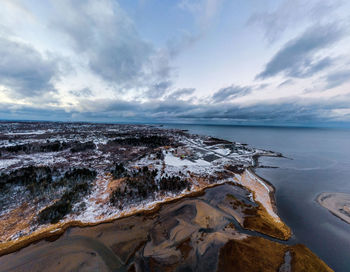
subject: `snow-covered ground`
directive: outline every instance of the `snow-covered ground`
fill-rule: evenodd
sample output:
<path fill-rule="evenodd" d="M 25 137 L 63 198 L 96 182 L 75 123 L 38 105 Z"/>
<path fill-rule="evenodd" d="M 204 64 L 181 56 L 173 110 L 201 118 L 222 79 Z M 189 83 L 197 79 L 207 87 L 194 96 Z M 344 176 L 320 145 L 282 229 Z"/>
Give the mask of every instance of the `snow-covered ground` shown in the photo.
<path fill-rule="evenodd" d="M 275 156 L 280 155 L 269 151 L 254 149 L 241 144 L 222 141 L 208 137 L 188 134 L 178 130 L 166 130 L 150 126 L 89 124 L 41 123 L 0 123 L 0 175 L 10 174 L 23 167 L 34 166 L 47 166 L 63 173 L 72 167 L 93 169 L 97 172 L 97 177 L 92 186 L 90 193 L 74 204 L 72 211 L 63 218 L 62 222 L 77 220 L 85 223 L 98 222 L 128 214 L 140 209 L 149 209 L 161 202 L 188 194 L 195 190 L 200 190 L 208 186 L 229 181 L 243 184 L 253 191 L 258 189 L 259 195 L 256 200 L 267 205 L 267 210 L 273 217 L 277 216 L 273 211 L 272 206 L 268 206 L 270 189 L 264 182 L 248 171 L 245 172 L 246 177 L 242 179 L 240 175 L 229 170 L 229 166 L 234 166 L 238 169 L 246 169 L 254 165 L 254 156 L 261 155 Z M 128 170 L 136 169 L 146 166 L 152 170 L 157 169 L 156 184 L 164 177 L 178 176 L 190 182 L 190 192 L 186 189 L 179 192 L 156 192 L 144 199 L 131 202 L 121 210 L 110 203 L 111 192 L 109 186 L 113 181 L 111 171 L 116 164 L 122 162 Z M 69 143 L 73 141 L 83 143 L 91 141 L 95 144 L 97 148 L 72 153 L 69 148 L 55 152 L 38 152 L 30 153 L 22 151 L 14 152 L 5 148 L 26 144 L 42 144 L 55 141 Z M 34 214 L 34 219 L 30 221 L 27 229 L 12 233 L 12 239 L 28 234 L 35 230 L 45 227 L 36 223 Z M 167 144 L 158 145 L 151 143 L 143 145 L 136 142 L 138 138 L 160 136 Z M 15 203 L 7 207 L 20 207 L 26 200 L 17 198 Z M 13 201 L 5 195 L 0 193 L 0 201 Z M 48 199 L 45 203 L 57 201 L 50 195 L 44 195 Z M 133 139 L 136 144 L 128 144 L 124 139 Z M 16 186 L 7 185 L 10 192 L 14 192 Z M 44 207 L 37 204 L 37 212 Z M 18 220 L 30 220 L 27 218 L 19 218 Z M 64 193 L 64 188 L 60 188 L 60 192 Z M 247 183 L 254 181 L 254 186 Z M 9 209 L 8 214 L 13 210 Z"/>

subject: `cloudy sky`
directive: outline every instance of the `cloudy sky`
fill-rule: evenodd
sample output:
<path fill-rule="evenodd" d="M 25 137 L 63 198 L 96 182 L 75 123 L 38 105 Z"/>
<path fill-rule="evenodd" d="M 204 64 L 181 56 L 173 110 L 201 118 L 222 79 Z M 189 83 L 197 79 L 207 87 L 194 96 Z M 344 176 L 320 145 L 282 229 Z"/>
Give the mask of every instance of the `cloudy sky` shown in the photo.
<path fill-rule="evenodd" d="M 81 121 L 206 123 L 278 125 L 350 125 L 350 1 L 344 0 L 111 0 L 2 0 L 0 14 L 0 119 L 64 120 Z"/>

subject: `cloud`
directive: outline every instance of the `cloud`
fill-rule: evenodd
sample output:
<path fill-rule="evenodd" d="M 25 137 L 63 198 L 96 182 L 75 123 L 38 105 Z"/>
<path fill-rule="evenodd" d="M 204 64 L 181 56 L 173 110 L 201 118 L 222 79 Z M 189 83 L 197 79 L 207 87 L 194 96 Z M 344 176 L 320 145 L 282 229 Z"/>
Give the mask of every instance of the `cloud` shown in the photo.
<path fill-rule="evenodd" d="M 0 37 L 0 53 L 1 57 L 0 64 L 0 85 L 3 85 L 7 89 L 11 96 L 22 97 L 30 97 L 39 96 L 45 93 L 56 91 L 52 85 L 52 81 L 58 73 L 58 67 L 56 62 L 57 60 L 42 55 L 34 48 L 27 44 L 13 41 Z"/>
<path fill-rule="evenodd" d="M 110 121 L 111 119 L 115 122 L 128 120 L 128 122 L 170 122 L 232 124 L 288 124 L 311 125 L 316 123 L 321 124 L 336 122 L 349 122 L 350 115 L 348 114 L 350 102 L 350 94 L 339 96 L 332 99 L 324 98 L 299 98 L 301 97 L 273 99 L 243 106 L 236 103 L 228 102 L 206 104 L 202 103 L 194 103 L 190 101 L 182 100 L 162 100 L 155 103 L 151 101 L 147 102 L 128 101 L 113 99 L 82 98 L 78 103 L 78 107 L 70 111 L 66 111 L 58 107 L 43 107 L 45 108 L 31 107 L 26 105 L 8 104 L 0 103 L 0 115 L 2 119 L 27 119 L 94 121 Z"/>
<path fill-rule="evenodd" d="M 328 57 L 320 58 L 315 55 L 324 48 L 329 46 L 339 40 L 343 36 L 344 32 L 339 26 L 332 24 L 329 25 L 313 26 L 308 29 L 298 37 L 287 42 L 274 56 L 266 65 L 264 70 L 256 77 L 262 79 L 263 79 L 278 75 L 278 74 L 282 73 L 286 76 L 299 78 L 311 76 L 316 73 L 323 70 L 332 64 L 332 60 Z"/>
<path fill-rule="evenodd" d="M 150 87 L 148 91 L 146 93 L 146 97 L 152 99 L 159 99 L 167 92 L 169 88 L 172 84 L 170 81 L 162 81 L 158 83 L 157 83 Z"/>
<path fill-rule="evenodd" d="M 288 92 L 290 88 L 283 88 L 281 92 L 277 86 L 293 85 L 307 90 L 308 80 L 304 79 L 332 67 L 341 67 L 339 59 L 326 54 L 330 46 L 342 38 L 345 30 L 334 24 L 325 24 L 327 17 L 327 8 L 334 10 L 329 0 L 322 6 L 320 0 L 311 0 L 311 5 L 302 0 L 284 1 L 285 5 L 270 16 L 269 12 L 255 21 L 267 28 L 271 27 L 271 32 L 265 35 L 273 42 L 292 25 L 294 29 L 315 25 L 282 46 L 271 59 L 257 77 L 264 80 L 277 75 L 286 76 L 278 81 L 262 81 L 257 83 L 245 81 L 255 75 L 255 69 L 240 69 L 234 76 L 247 85 L 226 85 L 208 97 L 207 89 L 226 81 L 230 74 L 201 78 L 208 68 L 227 63 L 235 57 L 243 57 L 232 48 L 232 57 L 223 60 L 215 59 L 218 51 L 228 39 L 226 22 L 232 22 L 229 11 L 223 12 L 220 21 L 215 22 L 225 0 L 181 0 L 179 6 L 193 14 L 196 22 L 184 17 L 183 10 L 175 9 L 169 10 L 169 18 L 159 17 L 158 9 L 146 14 L 155 20 L 152 25 L 160 23 L 163 30 L 168 30 L 169 37 L 163 37 L 149 30 L 149 25 L 139 26 L 145 19 L 133 21 L 129 15 L 134 16 L 133 7 L 124 1 L 110 0 L 78 0 L 74 1 L 66 0 L 45 2 L 38 7 L 38 2 L 29 4 L 23 0 L 14 6 L 10 0 L 6 0 L 10 14 L 6 9 L 1 12 L 0 29 L 0 38 L 0 118 L 61 120 L 151 122 L 181 122 L 234 123 L 245 122 L 252 124 L 331 121 L 337 118 L 348 120 L 349 97 L 309 98 L 317 95 L 317 86 L 313 88 L 314 92 L 294 94 Z M 343 70 L 321 77 L 331 88 L 339 86 L 348 80 L 350 71 Z M 203 58 L 198 62 L 190 55 L 182 57 L 180 53 L 198 42 L 206 33 L 210 47 L 207 42 L 195 49 Z M 181 76 L 179 87 L 190 80 L 196 88 L 179 88 L 176 84 L 176 75 Z M 247 39 L 241 39 L 242 45 L 252 51 L 264 45 L 247 43 Z M 246 14 L 234 18 L 239 30 Z M 339 43 L 339 54 L 345 55 L 346 45 Z M 174 24 L 173 19 L 184 18 L 186 24 Z M 253 59 L 247 64 L 252 68 L 257 62 Z M 265 90 L 270 98 L 264 100 Z M 345 21 L 341 18 L 335 17 L 341 23 Z M 321 13 L 322 20 L 315 18 Z M 245 34 L 256 36 L 256 32 Z M 293 24 L 300 19 L 301 23 Z M 125 10 L 132 11 L 128 15 Z M 309 18 L 301 19 L 304 15 Z M 68 66 L 63 67 L 62 62 Z"/>
<path fill-rule="evenodd" d="M 127 116 L 129 120 L 134 121 L 160 122 L 171 121 L 181 122 L 230 123 L 264 124 L 262 123 L 277 124 L 295 123 L 302 124 L 311 124 L 315 122 L 323 123 L 338 120 L 349 121 L 348 116 L 340 113 L 349 108 L 350 98 L 348 94 L 331 99 L 323 98 L 305 98 L 295 97 L 292 99 L 277 99 L 251 104 L 245 106 L 230 102 L 206 104 L 201 103 L 197 104 L 190 101 L 174 100 L 168 99 L 157 103 L 149 102 L 142 103 L 134 101 L 108 100 L 87 100 L 81 101 L 82 108 L 79 113 L 81 117 L 97 118 L 124 118 Z M 337 116 L 334 110 L 336 108 L 339 113 Z"/>
<path fill-rule="evenodd" d="M 178 100 L 183 97 L 186 96 L 192 95 L 195 91 L 195 89 L 193 88 L 182 88 L 184 89 L 175 90 L 177 91 L 173 92 L 169 95 L 168 95 L 166 99 L 170 101 L 173 100 Z"/>
<path fill-rule="evenodd" d="M 84 89 L 76 90 L 71 90 L 68 92 L 74 96 L 79 97 L 90 97 L 94 94 L 93 93 L 89 88 L 82 88 Z"/>
<path fill-rule="evenodd" d="M 107 0 L 96 1 L 90 0 L 89 1 L 81 0 L 73 1 L 63 0 L 54 2 L 56 13 L 52 22 L 53 27 L 61 33 L 70 43 L 76 54 L 81 56 L 87 60 L 89 68 L 96 74 L 106 81 L 115 85 L 119 90 L 124 89 L 137 89 L 138 87 L 151 86 L 165 80 L 169 76 L 168 55 L 166 52 L 157 49 L 150 43 L 141 38 L 133 22 L 119 5 L 117 1 Z"/>
<path fill-rule="evenodd" d="M 287 85 L 291 85 L 295 82 L 291 79 L 286 79 L 288 80 L 285 80 L 278 85 L 278 87 L 289 86 Z"/>
<path fill-rule="evenodd" d="M 332 101 L 325 99 L 303 99 L 297 98 L 286 100 L 282 100 L 268 101 L 243 107 L 239 105 L 231 103 L 220 104 L 213 104 L 209 106 L 198 105 L 190 110 L 186 110 L 176 113 L 176 117 L 180 120 L 186 120 L 225 123 L 238 123 L 240 122 L 248 124 L 262 124 L 266 123 L 271 124 L 290 124 L 292 123 L 305 124 L 332 122 L 335 117 L 333 109 L 336 108 L 348 108 L 350 100 L 349 97 L 340 97 Z M 343 118 L 343 121 L 350 121 L 346 116 L 339 116 L 336 118 Z"/>
<path fill-rule="evenodd" d="M 297 0 L 285 0 L 272 11 L 267 11 L 257 12 L 251 15 L 247 21 L 248 25 L 257 25 L 263 29 L 266 40 L 271 43 L 279 39 L 284 32 L 290 27 L 296 28 L 297 25 L 304 25 L 309 22 L 318 23 L 325 19 L 329 19 L 332 13 L 338 9 L 341 6 L 342 2 L 337 0 L 311 0 L 307 1 Z"/>
<path fill-rule="evenodd" d="M 291 75 L 293 77 L 300 78 L 309 77 L 315 74 L 324 70 L 329 67 L 330 67 L 334 64 L 334 60 L 328 57 L 327 57 L 316 60 L 314 60 L 309 63 L 305 63 L 303 69 L 296 69 L 293 74 L 292 72 Z"/>
<path fill-rule="evenodd" d="M 42 108 L 38 106 L 40 105 L 33 106 L 14 104 L 4 103 L 0 102 L 0 120 L 47 120 L 45 121 L 70 120 L 72 115 L 65 110 L 58 107 L 50 107 Z"/>
<path fill-rule="evenodd" d="M 349 82 L 350 80 L 350 70 L 342 70 L 340 71 L 334 72 L 326 76 L 327 88 L 328 89 L 334 88 L 339 86 L 346 82 Z"/>
<path fill-rule="evenodd" d="M 214 94 L 212 97 L 213 102 L 219 102 L 231 100 L 231 99 L 243 96 L 251 92 L 251 88 L 249 87 L 243 87 L 232 85 L 231 86 L 223 88 L 222 88 L 215 93 Z"/>

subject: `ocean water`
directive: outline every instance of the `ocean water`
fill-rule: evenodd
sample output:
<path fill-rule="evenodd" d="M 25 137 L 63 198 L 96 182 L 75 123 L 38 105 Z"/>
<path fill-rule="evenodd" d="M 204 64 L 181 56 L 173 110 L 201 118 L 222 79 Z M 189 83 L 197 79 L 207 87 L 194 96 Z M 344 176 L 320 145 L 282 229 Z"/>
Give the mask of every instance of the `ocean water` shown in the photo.
<path fill-rule="evenodd" d="M 304 244 L 320 257 L 335 271 L 350 271 L 350 225 L 333 215 L 327 210 L 319 205 L 315 199 L 320 192 L 339 192 L 350 193 L 350 129 L 302 128 L 258 127 L 200 125 L 166 125 L 165 127 L 185 129 L 191 133 L 207 135 L 248 144 L 254 147 L 281 152 L 286 158 L 260 158 L 260 165 L 275 166 L 279 168 L 257 168 L 257 174 L 270 181 L 276 187 L 276 199 L 279 215 L 292 229 L 296 242 Z"/>

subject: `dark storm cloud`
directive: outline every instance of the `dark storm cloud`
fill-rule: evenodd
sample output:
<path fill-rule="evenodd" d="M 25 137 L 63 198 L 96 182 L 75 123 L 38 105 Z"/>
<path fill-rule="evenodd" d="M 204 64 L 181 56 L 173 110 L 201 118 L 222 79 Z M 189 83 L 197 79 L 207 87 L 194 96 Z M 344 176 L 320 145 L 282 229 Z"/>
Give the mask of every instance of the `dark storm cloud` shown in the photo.
<path fill-rule="evenodd" d="M 38 96 L 46 92 L 55 91 L 51 83 L 51 81 L 55 76 L 58 71 L 55 61 L 45 58 L 37 51 L 32 47 L 23 43 L 11 41 L 0 37 L 0 54 L 1 58 L 0 63 L 0 84 L 6 87 L 11 96 L 22 97 L 31 97 Z"/>
<path fill-rule="evenodd" d="M 232 85 L 231 86 L 223 88 L 222 88 L 215 93 L 212 97 L 212 100 L 215 102 L 221 102 L 226 100 L 226 101 L 231 99 L 243 96 L 251 92 L 251 88 L 249 87 L 243 87 Z"/>
<path fill-rule="evenodd" d="M 327 85 L 327 89 L 334 88 L 339 86 L 342 85 L 342 84 L 350 81 L 350 70 L 341 70 L 343 71 L 338 71 L 327 75 L 326 79 Z"/>
<path fill-rule="evenodd" d="M 332 60 L 328 58 L 319 59 L 314 55 L 322 49 L 331 45 L 342 37 L 344 32 L 342 30 L 339 26 L 332 24 L 333 25 L 314 26 L 308 29 L 300 36 L 287 42 L 274 56 L 266 65 L 264 70 L 256 77 L 262 79 L 271 77 L 282 73 L 286 76 L 299 78 L 311 76 L 316 73 L 323 70 L 332 64 Z"/>

